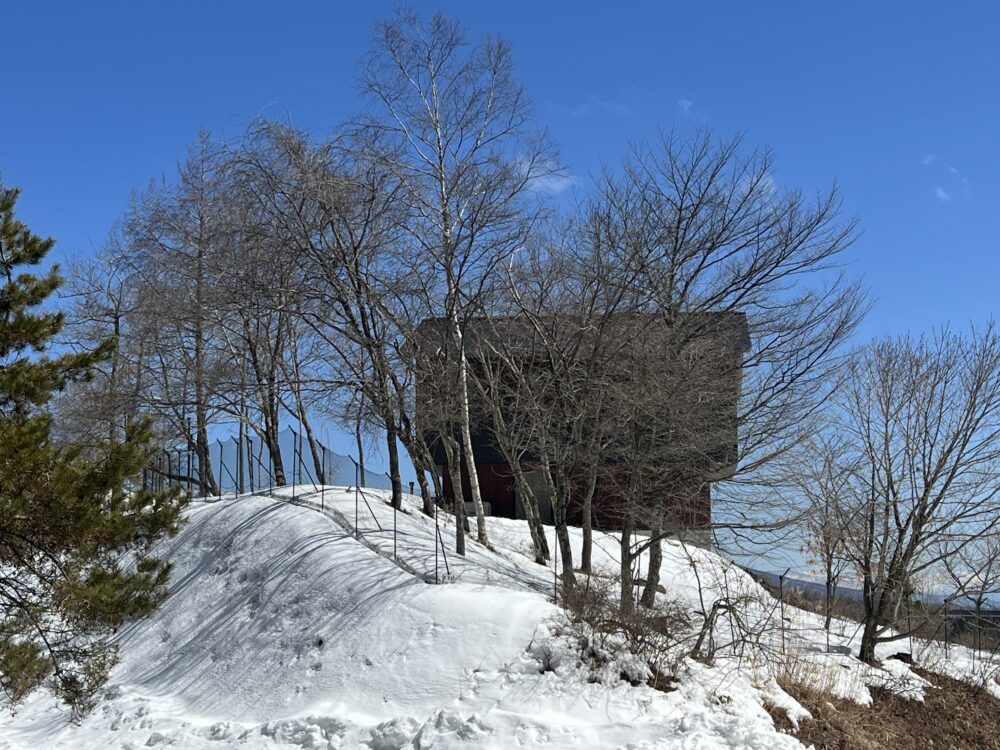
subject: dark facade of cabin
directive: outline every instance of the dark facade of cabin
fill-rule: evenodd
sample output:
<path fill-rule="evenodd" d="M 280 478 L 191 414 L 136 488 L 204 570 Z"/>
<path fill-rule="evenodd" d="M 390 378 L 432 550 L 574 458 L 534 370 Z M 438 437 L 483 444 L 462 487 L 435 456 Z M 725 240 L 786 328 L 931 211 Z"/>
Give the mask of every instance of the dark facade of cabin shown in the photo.
<path fill-rule="evenodd" d="M 678 496 L 674 498 L 662 498 L 663 503 L 678 508 L 677 526 L 687 528 L 705 527 L 711 523 L 711 482 L 731 476 L 735 469 L 737 404 L 740 384 L 738 376 L 731 385 L 731 427 L 710 466 L 678 467 L 674 481 L 667 482 Z M 474 463 L 487 515 L 523 519 L 525 515 L 519 499 L 511 469 L 502 452 L 496 449 L 488 419 L 473 425 L 472 436 Z M 718 329 L 718 335 L 713 335 L 711 344 L 733 358 L 732 370 L 738 373 L 741 368 L 743 353 L 749 349 L 750 342 L 745 315 L 737 313 L 719 313 L 713 327 Z M 602 487 L 599 481 L 594 493 L 592 507 L 595 528 L 604 529 L 620 528 L 619 504 L 611 487 Z M 427 443 L 442 481 L 445 502 L 454 502 L 453 475 L 440 440 L 428 433 Z M 539 504 L 543 522 L 552 523 L 553 515 L 541 472 L 526 462 L 522 469 Z M 579 526 L 582 518 L 583 479 L 571 496 L 567 522 Z M 427 386 L 418 379 L 416 391 L 418 415 L 427 405 Z M 461 467 L 463 495 L 467 500 L 471 494 L 467 462 L 463 459 Z M 471 378 L 475 371 L 475 338 L 466 335 Z M 432 336 L 440 337 L 443 321 L 433 320 L 424 322 L 423 327 L 433 329 Z"/>

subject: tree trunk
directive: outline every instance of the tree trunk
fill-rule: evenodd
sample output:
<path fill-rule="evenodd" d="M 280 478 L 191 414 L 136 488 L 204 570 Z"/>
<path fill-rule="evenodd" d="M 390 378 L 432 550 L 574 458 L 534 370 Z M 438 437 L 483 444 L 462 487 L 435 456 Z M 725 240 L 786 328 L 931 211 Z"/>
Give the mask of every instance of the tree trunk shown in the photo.
<path fill-rule="evenodd" d="M 442 440 L 444 447 L 454 496 L 456 525 L 456 552 L 464 556 L 466 551 L 465 538 L 465 527 L 466 523 L 464 493 L 462 483 L 459 447 L 457 443 L 451 435 L 443 435 Z"/>
<path fill-rule="evenodd" d="M 581 572 L 588 574 L 592 573 L 592 527 L 593 523 L 592 504 L 596 489 L 597 473 L 597 464 L 595 460 L 588 473 L 588 482 L 583 499 L 582 516 L 582 539 L 581 562 Z"/>
<path fill-rule="evenodd" d="M 272 402 L 263 405 L 264 429 L 264 440 L 270 456 L 270 464 L 271 472 L 275 486 L 282 486 L 286 484 L 286 480 L 280 448 L 279 431 L 280 426 L 276 405 Z"/>
<path fill-rule="evenodd" d="M 875 648 L 877 640 L 877 624 L 873 621 L 866 621 L 864 628 L 859 653 L 859 659 L 868 664 L 875 664 Z"/>
<path fill-rule="evenodd" d="M 866 575 L 863 586 L 864 617 L 862 638 L 859 653 L 859 659 L 870 664 L 874 664 L 875 658 L 875 649 L 880 621 L 882 616 L 884 591 L 880 591 L 880 587 L 875 585 L 870 576 Z"/>
<path fill-rule="evenodd" d="M 554 522 L 562 565 L 562 572 L 561 577 L 566 585 L 574 586 L 576 582 L 573 564 L 573 555 L 566 523 L 568 487 L 565 482 L 565 476 L 561 469 L 559 470 L 562 486 L 558 487 L 553 478 L 548 458 L 543 458 L 542 468 L 552 499 Z"/>
<path fill-rule="evenodd" d="M 398 433 L 394 419 L 390 418 L 386 420 L 386 436 L 389 465 L 389 472 L 391 483 L 391 503 L 394 508 L 400 508 L 402 503 L 402 486 L 400 474 L 398 442 Z"/>
<path fill-rule="evenodd" d="M 358 456 L 359 478 L 359 482 L 361 486 L 365 486 L 366 482 L 365 470 L 364 445 L 362 431 L 362 413 L 364 402 L 364 393 L 360 392 L 360 402 L 355 421 L 355 431 L 354 431 Z"/>
<path fill-rule="evenodd" d="M 422 502 L 422 512 L 429 517 L 433 517 L 434 513 L 434 502 L 426 474 L 423 470 L 417 470 L 417 480 L 420 490 Z"/>
<path fill-rule="evenodd" d="M 662 530 L 655 528 L 650 531 L 652 535 L 649 549 L 650 553 L 648 567 L 645 584 L 641 595 L 640 602 L 645 608 L 652 608 L 655 603 L 655 599 L 660 579 L 660 572 L 662 561 Z"/>
<path fill-rule="evenodd" d="M 399 432 L 399 436 L 404 448 L 407 452 L 416 471 L 422 499 L 422 511 L 431 518 L 434 514 L 434 495 L 441 496 L 437 474 L 431 463 L 431 458 L 422 437 L 418 431 L 415 435 L 411 423 L 404 419 L 402 428 Z M 433 493 L 426 473 L 430 473 L 434 486 Z"/>
<path fill-rule="evenodd" d="M 196 434 L 195 438 L 197 454 L 199 459 L 199 482 L 202 493 L 206 495 L 217 495 L 219 490 L 211 463 L 210 444 L 207 435 L 207 426 L 203 408 L 196 406 Z"/>
<path fill-rule="evenodd" d="M 512 470 L 517 491 L 521 498 L 522 507 L 524 508 L 527 522 L 532 540 L 536 563 L 544 565 L 550 558 L 548 543 L 540 516 L 537 499 L 529 486 L 520 466 L 514 466 Z"/>
<path fill-rule="evenodd" d="M 832 612 L 835 594 L 836 594 L 836 582 L 833 570 L 832 561 L 828 558 L 827 562 L 826 577 L 826 597 L 824 617 L 824 629 L 829 632 L 832 622 Z"/>
<path fill-rule="evenodd" d="M 319 444 L 315 437 L 310 421 L 303 415 L 300 420 L 305 431 L 314 465 L 316 483 L 322 485 L 326 485 L 325 469 Z"/>
<path fill-rule="evenodd" d="M 468 383 L 468 365 L 464 345 L 463 335 L 457 319 L 453 315 L 452 322 L 453 332 L 458 343 L 459 355 L 459 376 L 460 424 L 462 441 L 470 480 L 470 492 L 477 519 L 477 541 L 485 546 L 489 544 L 483 503 L 476 469 L 471 436 L 471 424 Z"/>
<path fill-rule="evenodd" d="M 632 563 L 633 559 L 631 545 L 634 524 L 630 515 L 626 513 L 621 531 L 620 550 L 620 570 L 621 588 L 620 609 L 623 614 L 631 613 L 635 607 L 633 590 Z"/>

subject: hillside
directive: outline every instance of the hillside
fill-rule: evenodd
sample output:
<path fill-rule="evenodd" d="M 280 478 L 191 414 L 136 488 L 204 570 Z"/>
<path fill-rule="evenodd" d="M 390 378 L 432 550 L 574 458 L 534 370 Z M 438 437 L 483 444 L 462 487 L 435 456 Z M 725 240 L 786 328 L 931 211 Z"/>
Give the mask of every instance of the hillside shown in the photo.
<path fill-rule="evenodd" d="M 783 668 L 772 659 L 781 629 L 773 627 L 776 603 L 745 574 L 710 552 L 668 544 L 663 577 L 672 600 L 693 611 L 705 611 L 718 596 L 741 601 L 751 646 L 737 649 L 731 623 L 720 619 L 713 637 L 718 645 L 713 668 L 679 656 L 677 688 L 667 693 L 622 678 L 644 667 L 617 657 L 598 670 L 581 655 L 579 633 L 568 626 L 566 614 L 552 603 L 552 572 L 525 557 L 529 542 L 522 523 L 491 518 L 496 553 L 471 543 L 468 557 L 437 560 L 442 585 L 435 585 L 435 525 L 418 512 L 415 497 L 396 515 L 377 493 L 358 505 L 358 538 L 354 538 L 355 495 L 342 489 L 298 490 L 296 498 L 242 497 L 193 504 L 181 534 L 161 545 L 160 553 L 173 562 L 172 595 L 155 616 L 120 633 L 120 661 L 96 710 L 78 726 L 67 725 L 65 712 L 46 694 L 35 694 L 16 716 L 0 719 L 0 748 L 131 748 L 163 746 L 190 748 L 398 748 L 623 747 L 774 748 L 802 746 L 791 736 L 777 730 L 764 705 L 798 720 L 808 714 L 774 682 Z M 784 638 L 809 668 L 800 672 L 838 695 L 866 703 L 871 685 L 918 698 L 927 683 L 899 662 L 886 661 L 886 671 L 864 667 L 850 657 L 820 654 L 816 616 L 787 608 Z M 598 534 L 595 564 L 613 568 L 616 541 Z M 442 536 L 450 553 L 454 535 L 442 516 Z M 954 657 L 947 668 L 955 674 L 972 668 Z"/>

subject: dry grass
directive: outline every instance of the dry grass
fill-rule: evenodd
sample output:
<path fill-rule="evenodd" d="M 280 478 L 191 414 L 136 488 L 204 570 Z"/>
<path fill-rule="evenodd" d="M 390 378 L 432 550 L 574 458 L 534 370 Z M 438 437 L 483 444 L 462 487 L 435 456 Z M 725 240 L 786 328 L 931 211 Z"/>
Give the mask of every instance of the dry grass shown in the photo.
<path fill-rule="evenodd" d="M 827 693 L 789 684 L 782 686 L 810 712 L 814 718 L 801 722 L 797 732 L 780 711 L 771 711 L 777 726 L 794 735 L 807 746 L 812 745 L 819 750 L 870 750 L 926 748 L 933 749 L 1000 749 L 1000 702 L 985 692 L 963 683 L 936 675 L 922 674 L 936 687 L 927 689 L 924 702 L 910 701 L 884 689 L 871 688 L 874 701 L 871 706 L 862 706 L 851 701 L 833 698 Z"/>
<path fill-rule="evenodd" d="M 852 684 L 841 684 L 846 680 L 861 681 L 860 672 L 845 672 L 839 664 L 820 655 L 798 654 L 789 654 L 778 663 L 775 678 L 779 685 L 787 692 L 793 695 L 803 692 L 819 695 L 833 696 L 837 694 L 835 689 L 839 684 L 843 690 L 850 691 Z"/>
<path fill-rule="evenodd" d="M 682 654 L 675 648 L 680 638 L 689 631 L 690 625 L 686 610 L 679 605 L 661 601 L 655 609 L 649 610 L 639 607 L 632 612 L 624 613 L 620 610 L 616 583 L 612 580 L 591 575 L 574 587 L 561 587 L 560 592 L 560 603 L 570 615 L 572 626 L 583 644 L 582 655 L 598 666 L 614 660 L 620 654 L 634 655 L 645 663 L 649 670 L 648 685 L 666 691 L 672 690 L 676 682 L 676 674 Z"/>

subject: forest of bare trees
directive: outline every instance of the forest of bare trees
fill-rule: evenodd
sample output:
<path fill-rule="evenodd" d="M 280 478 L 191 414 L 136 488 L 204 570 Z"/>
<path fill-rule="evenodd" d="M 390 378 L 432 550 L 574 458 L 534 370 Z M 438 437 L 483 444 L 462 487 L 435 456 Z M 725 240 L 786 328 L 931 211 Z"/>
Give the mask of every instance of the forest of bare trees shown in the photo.
<path fill-rule="evenodd" d="M 439 14 L 426 21 L 403 11 L 377 27 L 358 80 L 366 109 L 322 138 L 276 122 L 256 121 L 237 139 L 198 135 L 176 174 L 137 192 L 104 250 L 75 274 L 71 344 L 115 339 L 118 352 L 62 405 L 68 429 L 96 418 L 112 440 L 142 416 L 151 416 L 163 445 L 182 446 L 198 456 L 197 491 L 212 495 L 218 488 L 208 456 L 209 436 L 220 430 L 255 436 L 266 448 L 279 483 L 286 480 L 277 434 L 288 423 L 301 428 L 320 483 L 325 469 L 316 446 L 317 425 L 333 423 L 356 437 L 359 459 L 376 439 L 387 459 L 394 506 L 403 500 L 402 465 L 412 462 L 426 513 L 445 490 L 432 453 L 439 444 L 451 468 L 471 463 L 476 426 L 487 423 L 494 448 L 506 459 L 539 562 L 554 555 L 543 528 L 539 494 L 551 505 L 564 587 L 590 572 L 593 519 L 616 531 L 621 541 L 621 608 L 653 606 L 658 588 L 661 539 L 723 530 L 732 541 L 804 523 L 832 588 L 850 568 L 863 583 L 867 621 L 862 656 L 869 659 L 920 574 L 970 556 L 996 523 L 1000 416 L 1000 344 L 992 327 L 963 336 L 881 341 L 853 355 L 847 350 L 869 303 L 863 285 L 844 271 L 842 256 L 858 234 L 834 187 L 812 195 L 775 184 L 773 153 L 705 132 L 639 143 L 579 188 L 570 206 L 547 193 L 545 180 L 562 173 L 557 147 L 539 124 L 503 40 L 470 41 L 459 24 Z M 490 525 L 476 471 L 469 471 L 469 498 L 454 480 L 457 548 L 490 543 Z M 569 513 L 581 513 L 585 545 L 576 558 L 567 530 Z M 711 519 L 693 519 L 688 510 L 712 482 Z"/>

